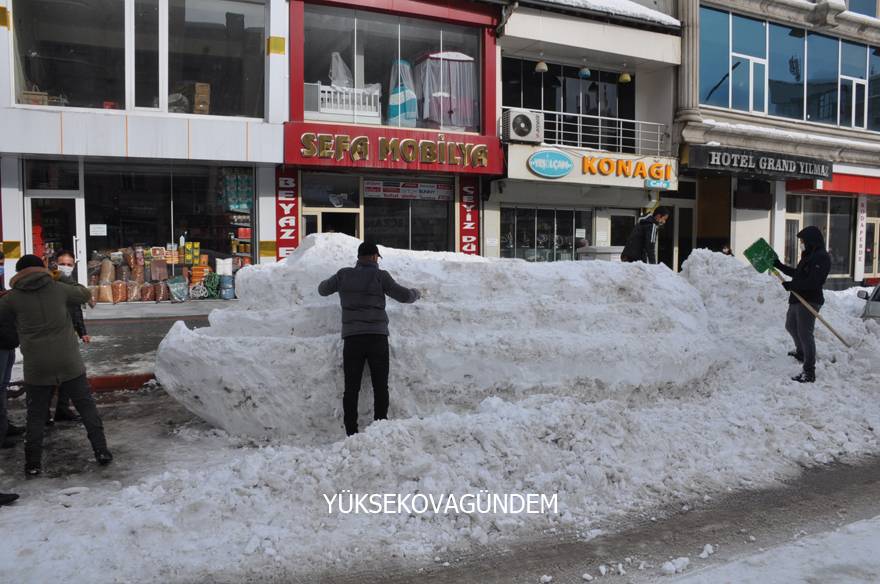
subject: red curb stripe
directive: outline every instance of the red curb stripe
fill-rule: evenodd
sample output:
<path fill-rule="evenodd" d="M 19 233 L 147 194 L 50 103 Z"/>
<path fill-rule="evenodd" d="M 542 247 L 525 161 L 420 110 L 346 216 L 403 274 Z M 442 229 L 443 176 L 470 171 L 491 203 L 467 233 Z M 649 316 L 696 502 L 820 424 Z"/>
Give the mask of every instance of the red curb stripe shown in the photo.
<path fill-rule="evenodd" d="M 93 393 L 110 392 L 124 390 L 135 390 L 139 389 L 147 382 L 155 378 L 154 373 L 141 373 L 143 374 L 112 375 L 89 377 L 88 381 Z"/>

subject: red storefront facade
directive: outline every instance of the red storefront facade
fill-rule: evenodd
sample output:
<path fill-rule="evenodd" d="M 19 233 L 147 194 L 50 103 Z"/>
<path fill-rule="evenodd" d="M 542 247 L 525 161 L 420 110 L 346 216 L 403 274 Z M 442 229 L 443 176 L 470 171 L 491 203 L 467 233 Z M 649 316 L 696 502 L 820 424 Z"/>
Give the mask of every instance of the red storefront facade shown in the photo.
<path fill-rule="evenodd" d="M 415 0 L 316 1 L 290 0 L 290 114 L 284 137 L 284 166 L 278 168 L 276 210 L 278 258 L 289 255 L 309 233 L 340 232 L 395 248 L 481 253 L 481 195 L 489 179 L 504 173 L 503 153 L 496 124 L 496 45 L 494 31 L 498 23 L 498 9 L 492 5 L 452 0 L 434 2 Z"/>

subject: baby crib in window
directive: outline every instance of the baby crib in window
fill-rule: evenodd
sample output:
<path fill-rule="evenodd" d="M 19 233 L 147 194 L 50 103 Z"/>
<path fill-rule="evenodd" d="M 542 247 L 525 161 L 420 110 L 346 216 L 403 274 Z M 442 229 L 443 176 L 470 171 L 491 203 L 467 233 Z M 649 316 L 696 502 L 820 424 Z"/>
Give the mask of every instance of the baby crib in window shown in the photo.
<path fill-rule="evenodd" d="M 306 116 L 309 120 L 351 122 L 370 124 L 381 124 L 381 86 L 370 86 L 363 88 L 342 87 L 333 85 L 324 85 L 320 83 L 304 83 L 304 101 Z"/>

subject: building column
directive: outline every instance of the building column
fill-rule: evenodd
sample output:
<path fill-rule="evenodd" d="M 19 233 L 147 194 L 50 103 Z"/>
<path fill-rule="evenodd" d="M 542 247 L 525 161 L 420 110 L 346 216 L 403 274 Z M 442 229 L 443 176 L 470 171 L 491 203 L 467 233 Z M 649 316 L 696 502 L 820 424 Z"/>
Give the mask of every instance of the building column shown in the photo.
<path fill-rule="evenodd" d="M 787 194 L 785 181 L 775 181 L 774 208 L 771 215 L 771 234 L 770 243 L 773 248 L 781 260 L 784 261 L 785 253 L 785 237 L 786 215 L 786 196 Z"/>
<path fill-rule="evenodd" d="M 676 121 L 685 123 L 701 120 L 699 109 L 699 0 L 678 0 L 678 17 L 681 22 L 682 31 L 681 42 L 681 64 L 678 68 L 678 110 L 676 116 Z"/>
<path fill-rule="evenodd" d="M 856 283 L 863 282 L 865 275 L 866 235 L 867 211 L 867 195 L 858 195 L 857 200 L 857 213 L 855 248 L 855 261 L 853 274 L 853 278 Z"/>
<path fill-rule="evenodd" d="M 0 204 L 2 204 L 2 229 L 3 249 L 7 256 L 5 266 L 5 280 L 7 284 L 15 274 L 14 266 L 16 261 L 24 252 L 24 238 L 25 232 L 24 219 L 23 181 L 20 158 L 12 156 L 3 156 L 0 160 Z"/>

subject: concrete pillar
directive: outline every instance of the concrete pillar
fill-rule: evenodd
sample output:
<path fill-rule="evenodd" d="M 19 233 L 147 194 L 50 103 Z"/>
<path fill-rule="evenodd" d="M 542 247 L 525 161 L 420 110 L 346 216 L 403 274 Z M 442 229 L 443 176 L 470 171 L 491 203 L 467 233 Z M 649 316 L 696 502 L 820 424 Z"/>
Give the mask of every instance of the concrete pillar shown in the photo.
<path fill-rule="evenodd" d="M 771 215 L 772 220 L 770 239 L 770 243 L 773 248 L 782 261 L 784 261 L 785 253 L 786 196 L 786 186 L 785 181 L 775 181 L 774 208 Z"/>
<path fill-rule="evenodd" d="M 682 32 L 681 41 L 682 45 L 681 56 L 681 64 L 678 69 L 678 106 L 676 121 L 681 122 L 701 121 L 699 110 L 699 0 L 678 0 L 678 17 L 681 22 Z"/>

